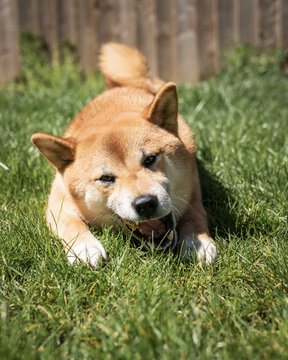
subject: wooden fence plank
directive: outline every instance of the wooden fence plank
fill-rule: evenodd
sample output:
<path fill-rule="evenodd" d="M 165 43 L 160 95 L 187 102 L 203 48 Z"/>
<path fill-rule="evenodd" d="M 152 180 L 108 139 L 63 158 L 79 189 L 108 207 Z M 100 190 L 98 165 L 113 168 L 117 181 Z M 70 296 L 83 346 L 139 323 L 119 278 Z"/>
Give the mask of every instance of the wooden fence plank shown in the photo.
<path fill-rule="evenodd" d="M 121 0 L 119 3 L 119 10 L 120 32 L 120 36 L 119 41 L 128 45 L 133 46 L 137 46 L 137 35 L 136 12 L 136 1 L 138 0 Z"/>
<path fill-rule="evenodd" d="M 279 18 L 279 12 L 280 6 L 279 4 L 280 0 L 258 0 L 259 12 L 259 45 L 263 47 L 275 47 L 280 43 L 279 34 L 280 33 L 277 26 L 277 22 Z"/>
<path fill-rule="evenodd" d="M 156 3 L 157 20 L 158 32 L 157 30 L 158 38 L 157 44 L 158 46 L 158 61 L 159 77 L 167 81 L 175 81 L 177 77 L 176 70 L 176 54 L 177 56 L 176 47 L 176 37 L 175 39 L 176 27 L 175 20 L 177 15 L 176 14 L 176 8 L 174 0 L 167 0 L 164 2 L 161 0 L 157 0 Z"/>
<path fill-rule="evenodd" d="M 18 8 L 18 12 L 19 24 L 21 30 L 32 30 L 39 31 L 39 20 L 38 13 L 39 1 L 37 0 L 18 0 L 17 4 Z"/>
<path fill-rule="evenodd" d="M 288 1 L 286 0 L 282 0 L 282 19 L 281 23 L 282 27 L 282 42 L 283 46 L 288 47 Z"/>
<path fill-rule="evenodd" d="M 239 25 L 240 29 L 239 30 L 239 40 L 253 45 L 257 45 L 257 0 L 239 0 L 239 18 L 240 16 Z"/>
<path fill-rule="evenodd" d="M 40 32 L 49 46 L 51 56 L 55 48 L 58 38 L 58 30 L 57 11 L 56 0 L 38 0 L 38 8 L 39 28 Z"/>
<path fill-rule="evenodd" d="M 0 0 L 0 81 L 5 81 L 15 75 L 19 69 L 19 56 L 17 46 L 17 37 L 22 29 L 31 29 L 40 32 L 52 49 L 59 39 L 65 38 L 75 45 L 85 70 L 95 67 L 97 63 L 97 54 L 102 42 L 118 41 L 138 47 L 148 59 L 152 74 L 170 80 L 184 82 L 192 80 L 194 81 L 214 75 L 219 67 L 219 51 L 226 48 L 234 39 L 265 47 L 288 46 L 288 0 L 127 0 Z"/>
<path fill-rule="evenodd" d="M 68 40 L 71 44 L 76 45 L 78 44 L 78 40 L 77 17 L 78 13 L 76 10 L 76 5 L 75 0 L 63 0 L 57 1 L 58 23 L 58 35 L 60 40 L 64 39 Z"/>
<path fill-rule="evenodd" d="M 106 0 L 104 1 L 100 0 L 95 1 L 96 8 L 95 17 L 96 25 L 97 39 L 98 39 L 96 48 L 95 53 L 96 58 L 94 63 L 97 64 L 99 51 L 102 44 L 110 41 L 119 42 L 120 40 L 121 29 L 120 28 L 120 2 L 117 0 Z"/>
<path fill-rule="evenodd" d="M 0 0 L 0 82 L 5 82 L 11 79 L 17 75 L 20 70 L 20 59 L 18 45 L 18 37 L 19 35 L 18 22 L 17 5 L 15 0 Z"/>
<path fill-rule="evenodd" d="M 197 19 L 196 14 L 197 8 L 197 4 L 195 0 L 178 0 L 177 3 L 177 16 L 176 14 L 177 21 L 177 36 L 176 40 L 177 58 L 176 57 L 177 65 L 177 79 L 181 82 L 187 82 L 191 81 L 197 82 L 200 76 L 198 59 L 197 28 Z"/>
<path fill-rule="evenodd" d="M 277 47 L 281 45 L 282 43 L 282 19 L 283 21 L 282 12 L 282 0 L 277 0 L 275 4 L 276 8 L 275 27 L 275 32 L 276 42 L 275 44 Z"/>
<path fill-rule="evenodd" d="M 199 70 L 200 78 L 206 78 L 215 75 L 219 68 L 219 54 L 218 31 L 217 4 L 216 0 L 197 0 L 197 18 L 198 38 L 199 60 Z"/>
<path fill-rule="evenodd" d="M 98 11 L 97 22 L 97 28 L 99 39 L 100 44 L 111 41 L 116 41 L 116 42 L 120 41 L 120 27 L 119 4 L 119 0 L 107 0 L 103 1 L 99 0 L 101 1 L 96 2 Z"/>
<path fill-rule="evenodd" d="M 232 44 L 233 40 L 236 40 L 236 35 L 237 33 L 235 27 L 236 27 L 235 10 L 235 0 L 218 0 L 218 26 L 219 46 L 220 50 L 227 49 Z"/>
<path fill-rule="evenodd" d="M 148 58 L 149 65 L 151 72 L 154 76 L 158 76 L 158 62 L 157 39 L 156 10 L 155 0 L 143 0 L 139 1 L 136 1 L 137 30 L 137 46 L 140 51 Z"/>
<path fill-rule="evenodd" d="M 97 22 L 96 15 L 97 17 L 97 9 L 93 0 L 89 0 L 85 1 L 81 0 L 76 0 L 76 9 L 78 21 L 77 23 L 78 39 L 78 51 L 81 62 L 85 71 L 97 66 L 97 51 L 99 44 Z"/>

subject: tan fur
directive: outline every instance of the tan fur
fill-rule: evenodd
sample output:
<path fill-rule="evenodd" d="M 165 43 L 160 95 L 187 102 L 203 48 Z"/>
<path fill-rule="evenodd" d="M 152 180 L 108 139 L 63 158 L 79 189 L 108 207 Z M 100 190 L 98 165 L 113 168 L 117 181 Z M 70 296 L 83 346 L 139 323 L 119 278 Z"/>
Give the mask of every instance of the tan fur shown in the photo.
<path fill-rule="evenodd" d="M 103 46 L 100 58 L 100 64 L 108 89 L 93 100 L 72 120 L 62 138 L 40 133 L 32 135 L 32 141 L 57 170 L 52 186 L 47 209 L 47 222 L 52 231 L 63 240 L 70 262 L 81 260 L 89 263 L 93 266 L 106 257 L 105 250 L 99 241 L 90 233 L 87 224 L 100 228 L 106 224 L 121 228 L 118 216 L 128 221 L 141 221 L 131 205 L 135 198 L 147 194 L 157 195 L 159 205 L 155 214 L 155 218 L 163 216 L 171 210 L 177 219 L 179 236 L 184 256 L 196 255 L 200 261 L 210 262 L 216 255 L 215 247 L 208 233 L 205 210 L 202 205 L 200 188 L 196 162 L 195 142 L 192 132 L 178 113 L 178 105 L 176 87 L 173 83 L 165 83 L 160 80 L 150 78 L 145 58 L 138 50 L 119 44 L 110 43 Z M 157 162 L 149 169 L 143 167 L 143 158 L 146 154 L 157 154 Z M 108 184 L 102 181 L 103 175 L 115 177 L 115 181 Z"/>

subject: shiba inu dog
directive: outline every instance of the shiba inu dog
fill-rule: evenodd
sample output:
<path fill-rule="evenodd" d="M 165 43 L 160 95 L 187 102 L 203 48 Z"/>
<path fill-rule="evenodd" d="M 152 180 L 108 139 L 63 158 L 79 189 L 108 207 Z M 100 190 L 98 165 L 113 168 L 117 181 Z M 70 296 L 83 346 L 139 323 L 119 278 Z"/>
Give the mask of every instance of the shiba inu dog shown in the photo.
<path fill-rule="evenodd" d="M 150 77 L 146 59 L 137 49 L 120 44 L 110 43 L 102 47 L 99 64 L 107 86 L 106 90 L 87 105 L 75 116 L 62 137 L 41 133 L 34 134 L 31 139 L 41 152 L 56 169 L 56 175 L 52 185 L 47 208 L 47 222 L 54 234 L 60 237 L 67 252 L 70 263 L 83 261 L 94 267 L 107 256 L 101 243 L 89 232 L 88 225 L 98 228 L 108 225 L 133 232 L 133 236 L 150 246 L 162 249 L 179 247 L 183 255 L 189 257 L 196 256 L 200 262 L 209 263 L 216 257 L 216 249 L 213 241 L 209 235 L 205 211 L 202 204 L 200 187 L 196 161 L 195 141 L 192 132 L 178 113 L 178 102 L 175 84 Z"/>

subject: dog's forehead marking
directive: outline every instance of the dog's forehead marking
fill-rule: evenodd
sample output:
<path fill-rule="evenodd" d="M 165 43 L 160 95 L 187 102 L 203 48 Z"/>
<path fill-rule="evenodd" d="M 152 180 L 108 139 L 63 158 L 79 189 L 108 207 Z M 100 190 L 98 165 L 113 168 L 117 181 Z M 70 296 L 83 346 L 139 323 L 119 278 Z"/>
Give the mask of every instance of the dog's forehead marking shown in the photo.
<path fill-rule="evenodd" d="M 106 134 L 105 135 L 102 140 L 103 147 L 108 154 L 114 156 L 116 156 L 118 161 L 124 162 L 126 153 L 125 145 L 122 139 L 121 138 L 120 134 L 116 134 L 115 132 L 110 132 Z"/>
<path fill-rule="evenodd" d="M 101 145 L 105 152 L 110 156 L 112 156 L 122 163 L 132 154 L 135 156 L 135 151 L 141 153 L 142 144 L 144 139 L 145 133 L 142 128 L 128 126 L 123 129 L 111 129 L 104 134 L 101 141 Z"/>

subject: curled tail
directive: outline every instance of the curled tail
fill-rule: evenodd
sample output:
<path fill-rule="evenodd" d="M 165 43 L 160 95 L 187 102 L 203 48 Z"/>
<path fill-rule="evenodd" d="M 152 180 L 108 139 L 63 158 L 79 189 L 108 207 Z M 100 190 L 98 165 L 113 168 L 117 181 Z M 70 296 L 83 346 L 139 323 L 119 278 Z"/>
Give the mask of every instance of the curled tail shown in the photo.
<path fill-rule="evenodd" d="M 165 83 L 159 79 L 151 78 L 149 74 L 149 69 L 147 63 L 147 59 L 135 48 L 123 44 L 115 43 L 108 43 L 102 46 L 99 59 L 99 67 L 104 77 L 107 88 L 118 87 L 131 87 L 143 89 L 153 94 L 155 94 L 160 87 Z"/>

